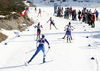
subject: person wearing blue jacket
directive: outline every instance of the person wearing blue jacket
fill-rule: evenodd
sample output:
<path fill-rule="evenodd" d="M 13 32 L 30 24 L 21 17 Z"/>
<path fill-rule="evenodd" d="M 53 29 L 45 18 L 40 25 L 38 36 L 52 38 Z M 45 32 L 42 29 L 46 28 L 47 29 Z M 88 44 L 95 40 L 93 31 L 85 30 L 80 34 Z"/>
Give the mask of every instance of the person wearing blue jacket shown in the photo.
<path fill-rule="evenodd" d="M 71 22 L 69 22 L 69 24 L 65 26 L 65 30 L 63 31 L 66 31 L 66 26 L 68 29 L 68 27 L 76 29 L 71 25 Z M 64 37 L 61 39 L 65 39 L 66 33 L 65 33 Z M 72 41 L 72 35 L 70 33 L 70 37 Z M 70 32 L 71 32 L 71 31 L 70 30 Z"/>
<path fill-rule="evenodd" d="M 43 63 L 45 63 L 45 52 L 44 43 L 46 42 L 48 45 L 49 50 L 50 49 L 50 45 L 48 41 L 47 40 L 46 38 L 45 40 L 45 36 L 46 35 L 42 34 L 42 38 L 39 39 L 36 43 L 36 45 L 37 49 L 35 53 L 27 63 L 28 65 L 36 55 L 41 51 L 43 52 Z M 39 42 L 39 46 L 38 44 Z"/>
<path fill-rule="evenodd" d="M 71 35 L 70 37 L 71 33 L 71 29 L 69 25 L 66 30 L 67 42 L 68 44 L 68 39 L 71 44 Z"/>
<path fill-rule="evenodd" d="M 98 21 L 99 12 L 97 10 L 96 13 L 96 21 Z"/>

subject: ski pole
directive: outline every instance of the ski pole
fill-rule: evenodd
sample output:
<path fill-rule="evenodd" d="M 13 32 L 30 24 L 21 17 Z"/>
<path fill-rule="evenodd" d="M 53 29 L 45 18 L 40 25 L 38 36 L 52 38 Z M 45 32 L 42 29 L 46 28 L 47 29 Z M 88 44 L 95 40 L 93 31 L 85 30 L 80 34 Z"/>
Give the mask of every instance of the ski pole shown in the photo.
<path fill-rule="evenodd" d="M 49 47 L 45 55 L 45 58 L 49 50 Z"/>
<path fill-rule="evenodd" d="M 32 49 L 34 50 L 31 50 L 27 52 L 26 53 L 26 54 L 35 50 L 37 49 Z"/>

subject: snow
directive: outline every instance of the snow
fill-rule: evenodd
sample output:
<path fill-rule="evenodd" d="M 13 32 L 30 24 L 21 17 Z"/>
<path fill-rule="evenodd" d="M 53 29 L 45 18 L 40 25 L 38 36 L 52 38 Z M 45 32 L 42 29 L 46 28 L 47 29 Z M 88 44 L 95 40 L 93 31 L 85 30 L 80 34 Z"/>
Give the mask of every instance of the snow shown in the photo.
<path fill-rule="evenodd" d="M 100 22 L 98 21 L 95 22 L 96 25 L 95 28 L 92 28 L 86 24 L 81 22 L 82 21 L 77 21 L 68 20 L 66 19 L 53 16 L 53 4 L 51 3 L 47 6 L 43 4 L 45 3 L 39 3 L 34 0 L 34 4 L 38 5 L 37 6 L 37 12 L 34 11 L 34 7 L 29 7 L 29 11 L 28 14 L 29 18 L 35 21 L 35 24 L 34 24 L 26 29 L 26 31 L 20 32 L 15 30 L 11 31 L 7 31 L 2 29 L 0 32 L 2 32 L 8 35 L 9 36 L 7 40 L 0 43 L 0 57 L 1 55 L 0 62 L 0 71 L 100 71 Z M 42 28 L 40 33 L 45 34 L 46 39 L 49 41 L 50 45 L 51 48 L 50 48 L 46 57 L 46 61 L 51 61 L 44 64 L 39 64 L 42 63 L 42 52 L 39 53 L 32 61 L 28 66 L 24 66 L 24 63 L 28 61 L 35 52 L 36 46 L 36 40 L 35 42 L 36 36 L 36 29 L 32 26 L 37 25 L 38 21 L 43 26 L 43 30 Z M 65 39 L 59 39 L 63 37 L 65 33 L 64 28 L 64 26 L 68 24 L 69 21 L 70 21 L 75 28 L 72 32 L 72 36 L 73 38 L 72 43 L 67 43 L 67 40 Z M 80 10 L 85 6 L 88 8 L 89 8 L 94 11 L 96 7 L 100 13 L 100 4 L 98 8 L 98 4 L 93 7 L 94 4 L 89 6 L 88 3 L 73 3 L 73 1 L 70 5 L 70 3 L 67 3 L 68 5 L 73 7 L 73 9 Z M 52 30 L 49 30 L 49 21 L 47 24 L 47 22 L 50 17 L 52 17 L 53 18 L 58 29 L 57 31 L 52 25 Z M 39 7 L 40 8 L 42 9 L 42 17 L 37 17 Z M 45 48 L 47 52 L 48 49 L 47 44 L 45 44 Z M 94 60 L 90 59 L 94 56 Z M 28 52 L 32 50 L 35 50 L 31 52 Z M 85 38 L 88 36 L 90 38 Z M 3 44 L 7 43 L 7 45 L 5 45 Z M 87 46 L 90 44 L 92 46 Z M 62 5 L 65 6 L 65 3 Z M 16 34 L 13 32 L 17 32 Z M 86 31 L 83 30 L 87 29 L 86 30 Z M 17 36 L 20 35 L 20 37 Z M 71 20 L 71 17 L 70 18 Z M 26 53 L 27 52 L 29 53 Z"/>
<path fill-rule="evenodd" d="M 16 12 L 11 12 L 11 14 L 16 14 Z"/>
<path fill-rule="evenodd" d="M 5 16 L 1 15 L 0 14 L 0 18 L 5 18 Z"/>
<path fill-rule="evenodd" d="M 23 1 L 23 3 L 25 3 L 28 7 L 30 4 L 26 2 L 28 1 Z"/>

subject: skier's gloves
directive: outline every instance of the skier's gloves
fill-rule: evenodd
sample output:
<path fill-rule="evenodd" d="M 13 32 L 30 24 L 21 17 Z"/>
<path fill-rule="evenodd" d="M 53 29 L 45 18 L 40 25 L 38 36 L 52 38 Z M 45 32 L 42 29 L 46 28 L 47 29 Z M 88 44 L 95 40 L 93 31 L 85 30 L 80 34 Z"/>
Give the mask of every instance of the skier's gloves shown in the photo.
<path fill-rule="evenodd" d="M 47 47 L 50 49 L 50 46 Z"/>
<path fill-rule="evenodd" d="M 38 48 L 38 45 L 35 46 Z"/>
<path fill-rule="evenodd" d="M 36 24 L 35 26 L 32 27 L 36 28 Z"/>

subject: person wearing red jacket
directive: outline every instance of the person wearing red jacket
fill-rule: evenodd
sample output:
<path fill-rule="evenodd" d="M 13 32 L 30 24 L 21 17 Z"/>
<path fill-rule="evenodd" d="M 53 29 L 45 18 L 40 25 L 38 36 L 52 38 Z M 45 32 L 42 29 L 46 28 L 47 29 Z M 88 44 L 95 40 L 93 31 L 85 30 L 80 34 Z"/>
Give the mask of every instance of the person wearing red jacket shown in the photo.
<path fill-rule="evenodd" d="M 33 27 L 37 28 L 37 36 L 36 40 L 40 39 L 40 37 L 41 29 L 39 28 L 43 28 L 42 25 L 41 26 L 39 21 L 38 25 L 37 25 Z"/>
<path fill-rule="evenodd" d="M 39 16 L 39 13 L 42 18 L 41 13 L 41 9 L 39 7 L 39 11 L 37 17 Z"/>
<path fill-rule="evenodd" d="M 95 20 L 95 16 L 93 12 L 91 20 L 91 27 L 94 28 L 95 26 L 95 22 L 94 24 Z"/>

